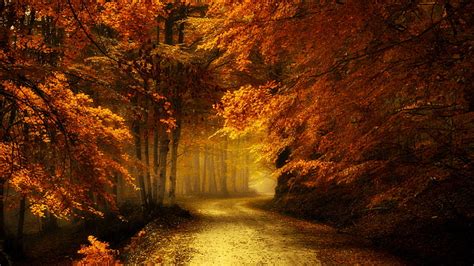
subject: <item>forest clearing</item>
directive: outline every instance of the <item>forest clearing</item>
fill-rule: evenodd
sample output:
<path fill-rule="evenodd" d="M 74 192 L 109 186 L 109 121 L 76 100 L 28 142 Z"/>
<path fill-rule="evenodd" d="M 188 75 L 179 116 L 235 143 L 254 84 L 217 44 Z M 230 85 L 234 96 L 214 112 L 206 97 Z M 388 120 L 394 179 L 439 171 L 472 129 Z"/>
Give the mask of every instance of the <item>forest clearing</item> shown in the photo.
<path fill-rule="evenodd" d="M 0 0 L 0 265 L 119 265 L 123 264 L 236 265 L 400 265 L 425 264 L 470 265 L 474 264 L 474 30 L 474 2 L 469 0 L 261 0 Z"/>

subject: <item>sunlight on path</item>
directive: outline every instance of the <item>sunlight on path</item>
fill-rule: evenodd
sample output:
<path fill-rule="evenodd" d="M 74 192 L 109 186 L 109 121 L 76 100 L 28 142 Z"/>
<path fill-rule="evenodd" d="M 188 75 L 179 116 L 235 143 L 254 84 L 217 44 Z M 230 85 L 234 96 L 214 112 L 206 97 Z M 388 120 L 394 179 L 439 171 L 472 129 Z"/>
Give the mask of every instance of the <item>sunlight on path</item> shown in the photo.
<path fill-rule="evenodd" d="M 199 221 L 190 223 L 170 232 L 151 232 L 149 238 L 144 240 L 149 248 L 136 250 L 131 256 L 129 263 L 144 263 L 151 264 L 156 263 L 188 265 L 338 265 L 368 264 L 373 265 L 404 265 L 401 261 L 387 254 L 375 251 L 348 236 L 340 234 L 328 226 L 312 223 L 257 209 L 250 206 L 253 201 L 263 200 L 256 198 L 239 198 L 237 199 L 214 199 L 185 201 L 184 205 L 199 217 Z"/>
<path fill-rule="evenodd" d="M 245 207 L 240 203 L 235 204 L 235 201 L 218 201 L 197 210 L 207 221 L 207 227 L 196 235 L 190 245 L 196 249 L 196 253 L 190 260 L 190 265 L 238 265 L 243 263 L 260 264 L 270 264 L 273 262 L 286 265 L 295 265 L 299 262 L 304 262 L 305 264 L 314 265 L 320 264 L 315 252 L 310 249 L 299 248 L 295 249 L 295 244 L 291 238 L 285 238 L 284 234 L 287 230 L 284 225 L 277 221 L 273 221 L 260 212 Z"/>

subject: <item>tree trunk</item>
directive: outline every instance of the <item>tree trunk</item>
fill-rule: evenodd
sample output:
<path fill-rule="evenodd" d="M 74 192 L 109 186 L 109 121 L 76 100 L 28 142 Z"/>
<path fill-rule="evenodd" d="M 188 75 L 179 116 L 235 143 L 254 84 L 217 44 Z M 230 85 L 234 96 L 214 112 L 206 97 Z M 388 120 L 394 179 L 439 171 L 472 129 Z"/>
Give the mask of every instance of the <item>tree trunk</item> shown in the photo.
<path fill-rule="evenodd" d="M 215 172 L 215 178 L 216 188 L 216 192 L 220 192 L 221 186 L 220 187 L 221 181 L 221 172 L 222 174 L 221 167 L 221 150 L 219 146 L 218 145 L 213 154 L 214 156 L 214 166 L 213 168 Z"/>
<path fill-rule="evenodd" d="M 159 174 L 158 178 L 157 197 L 157 205 L 162 207 L 165 193 L 166 184 L 167 160 L 169 149 L 169 142 L 170 142 L 168 134 L 166 131 L 166 126 L 162 125 L 160 129 L 159 139 L 159 163 L 158 170 Z"/>
<path fill-rule="evenodd" d="M 4 251 L 5 247 L 6 234 L 5 229 L 5 219 L 4 198 L 4 192 L 5 180 L 2 178 L 0 178 L 0 255 L 0 265 L 12 265 L 7 253 Z"/>
<path fill-rule="evenodd" d="M 250 160 L 249 159 L 248 150 L 245 154 L 244 168 L 243 177 L 243 192 L 248 192 L 249 190 L 249 169 L 248 165 Z"/>
<path fill-rule="evenodd" d="M 231 173 L 230 177 L 231 181 L 231 191 L 235 193 L 236 192 L 237 192 L 236 176 L 237 174 L 237 162 L 235 156 L 236 158 L 236 153 L 235 151 L 231 153 L 232 158 Z"/>
<path fill-rule="evenodd" d="M 171 18 L 166 19 L 165 24 L 165 30 L 164 28 L 165 34 L 165 43 L 169 45 L 173 45 L 173 33 L 174 19 L 170 17 Z"/>
<path fill-rule="evenodd" d="M 177 156 L 180 137 L 181 131 L 181 122 L 179 118 L 178 118 L 176 122 L 176 128 L 173 129 L 172 134 L 171 156 L 170 180 L 170 191 L 169 189 L 170 204 L 173 205 L 175 204 L 176 190 L 177 167 L 177 160 L 178 160 Z"/>
<path fill-rule="evenodd" d="M 184 178 L 183 183 L 184 181 L 183 187 L 184 185 L 183 194 L 191 194 L 193 192 L 192 189 L 192 185 L 191 183 L 192 181 L 189 175 L 187 174 Z"/>
<path fill-rule="evenodd" d="M 200 193 L 201 188 L 200 171 L 201 173 L 200 166 L 200 150 L 198 146 L 193 154 L 193 168 L 194 175 L 194 190 L 193 188 L 194 193 Z"/>
<path fill-rule="evenodd" d="M 26 197 L 23 195 L 20 201 L 19 213 L 17 229 L 17 233 L 15 243 L 15 251 L 16 255 L 21 256 L 23 255 L 23 246 L 24 226 L 25 217 L 26 205 Z"/>
<path fill-rule="evenodd" d="M 159 142 L 158 169 L 157 196 L 157 205 L 161 207 L 163 203 L 165 195 L 166 185 L 167 159 L 169 150 L 169 146 L 170 140 L 167 132 L 166 131 L 166 125 L 162 124 L 159 127 L 158 144 Z M 174 20 L 171 15 L 165 20 L 164 31 L 164 38 L 165 44 L 173 45 L 173 32 Z M 168 89 L 166 84 L 158 90 L 164 95 L 167 95 Z M 164 113 L 159 111 L 159 117 Z M 171 72 L 169 68 L 164 71 Z"/>
<path fill-rule="evenodd" d="M 215 149 L 214 151 L 211 147 L 211 151 L 209 165 L 209 191 L 211 194 L 215 194 L 217 190 L 217 187 L 215 175 L 215 157 L 216 157 L 214 153 L 215 153 Z"/>
<path fill-rule="evenodd" d="M 172 99 L 172 103 L 174 111 L 176 123 L 176 126 L 173 130 L 171 135 L 172 139 L 171 152 L 170 181 L 169 196 L 171 205 L 175 205 L 176 191 L 177 173 L 178 151 L 179 143 L 181 132 L 181 103 L 180 86 L 186 85 L 181 81 L 183 73 L 183 66 L 179 62 L 177 70 L 178 80 L 174 87 L 174 98 Z M 178 28 L 178 44 L 182 44 L 184 41 L 184 22 L 181 22 Z M 172 39 L 173 33 L 167 29 L 168 32 L 166 34 L 168 38 L 167 43 L 171 45 L 174 43 Z M 171 31 L 173 26 L 171 25 Z M 169 23 L 168 21 L 165 23 Z"/>
<path fill-rule="evenodd" d="M 222 194 L 227 195 L 228 195 L 227 182 L 227 147 L 228 149 L 227 136 L 224 140 L 222 147 L 221 153 L 221 190 Z"/>
<path fill-rule="evenodd" d="M 207 191 L 207 187 L 205 186 L 209 185 L 205 182 L 209 179 L 208 176 L 208 168 L 209 162 L 208 149 L 208 145 L 204 146 L 204 151 L 203 166 L 203 170 L 201 184 L 201 193 L 205 193 Z"/>
<path fill-rule="evenodd" d="M 0 245 L 0 249 L 3 250 L 4 246 L 5 236 L 6 238 L 5 227 L 5 218 L 4 199 L 4 191 L 5 181 L 2 177 L 0 180 L 0 241 L 1 241 Z"/>
<path fill-rule="evenodd" d="M 142 147 L 140 131 L 140 121 L 136 119 L 133 123 L 132 130 L 134 136 L 135 144 L 135 151 L 137 159 L 140 163 L 142 160 Z M 139 181 L 140 193 L 142 205 L 143 208 L 146 208 L 146 198 L 145 181 L 144 179 L 142 167 L 139 166 L 137 169 L 138 181 Z"/>
<path fill-rule="evenodd" d="M 157 203 L 158 188 L 159 170 L 159 123 L 156 121 L 154 126 L 154 130 L 153 153 L 153 161 L 154 175 L 152 187 L 152 199 L 153 203 Z M 159 120 L 158 118 L 159 116 L 159 111 L 157 107 L 156 106 L 154 112 L 155 120 Z"/>
<path fill-rule="evenodd" d="M 184 36 L 185 24 L 186 23 L 182 22 L 179 24 L 178 33 L 178 42 L 179 44 L 183 44 L 184 42 Z"/>
<path fill-rule="evenodd" d="M 5 210 L 4 206 L 5 200 L 5 192 L 4 194 L 5 185 L 7 177 L 5 176 L 0 176 L 0 251 L 4 252 L 3 251 L 6 237 L 5 224 Z M 10 113 L 10 115 L 8 119 L 8 123 L 6 128 L 11 128 L 14 123 L 16 119 L 17 111 L 16 107 L 14 107 Z M 7 132 L 5 132 L 1 140 L 4 141 L 8 141 L 7 135 L 8 136 Z"/>
<path fill-rule="evenodd" d="M 149 132 L 150 132 L 148 124 L 148 108 L 145 110 L 144 119 L 144 143 L 145 163 L 146 179 L 145 177 L 146 185 L 146 205 L 148 208 L 151 204 L 152 198 L 152 186 L 151 182 L 150 165 L 149 141 Z M 147 106 L 148 107 L 148 103 Z"/>

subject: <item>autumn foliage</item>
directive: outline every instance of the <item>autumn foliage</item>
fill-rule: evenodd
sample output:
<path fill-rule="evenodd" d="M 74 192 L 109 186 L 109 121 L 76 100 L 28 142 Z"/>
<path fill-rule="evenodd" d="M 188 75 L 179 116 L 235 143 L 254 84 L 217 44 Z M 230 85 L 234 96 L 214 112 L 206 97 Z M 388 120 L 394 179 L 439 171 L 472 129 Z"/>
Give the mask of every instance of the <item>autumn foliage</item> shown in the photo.
<path fill-rule="evenodd" d="M 207 8 L 206 1 L 18 1 L 0 1 L 0 187 L 0 239 L 5 239 L 5 220 L 17 220 L 16 245 L 21 247 L 27 209 L 39 217 L 40 230 L 46 230 L 50 223 L 57 225 L 56 217 L 71 221 L 118 214 L 117 199 L 139 201 L 137 209 L 142 213 L 141 219 L 148 220 L 168 195 L 173 204 L 176 192 L 178 156 L 182 125 L 189 122 L 197 109 L 207 112 L 222 93 L 208 68 L 213 58 L 211 52 L 197 52 L 194 43 L 199 37 L 187 29 L 186 19 L 190 16 L 203 17 Z M 18 217 L 11 217 L 10 210 L 19 204 Z M 94 240 L 91 246 L 101 243 Z"/>
<path fill-rule="evenodd" d="M 74 263 L 74 265 L 121 265 L 120 261 L 116 259 L 118 252 L 109 248 L 109 244 L 100 241 L 93 236 L 89 236 L 88 240 L 91 244 L 88 246 L 84 246 L 77 252 L 85 257 L 79 261 Z"/>
<path fill-rule="evenodd" d="M 362 224 L 371 219 L 383 221 L 386 217 L 372 210 L 391 210 L 400 225 L 412 218 L 442 217 L 446 220 L 472 219 L 472 209 L 465 202 L 472 199 L 468 192 L 472 188 L 474 124 L 473 57 L 473 3 L 465 0 L 405 1 L 275 1 L 175 1 L 14 0 L 0 2 L 0 187 L 14 189 L 12 201 L 22 200 L 38 216 L 52 215 L 67 219 L 116 211 L 119 182 L 129 183 L 140 202 L 140 209 L 146 218 L 163 204 L 167 193 L 173 205 L 178 188 L 178 156 L 193 152 L 194 183 L 182 185 L 189 191 L 217 191 L 215 172 L 207 173 L 216 158 L 220 159 L 221 190 L 227 194 L 227 181 L 229 163 L 227 144 L 237 147 L 251 136 L 262 137 L 254 148 L 260 163 L 278 166 L 274 173 L 278 178 L 276 202 L 289 209 L 343 223 Z M 91 238 L 91 245 L 82 252 L 93 262 L 101 256 L 113 264 L 112 253 L 104 243 Z M 446 186 L 445 194 L 428 204 L 438 188 L 435 184 Z M 4 232 L 4 206 L 0 206 L 0 238 Z M 243 191 L 248 191 L 248 166 L 244 172 Z M 249 156 L 243 156 L 242 161 L 248 164 Z M 198 180 L 201 172 L 209 177 Z M 202 154 L 204 170 L 199 168 Z M 215 135 L 222 122 L 224 127 Z"/>
<path fill-rule="evenodd" d="M 223 55 L 216 64 L 225 64 L 228 72 L 247 85 L 226 94 L 217 110 L 225 120 L 226 131 L 234 135 L 257 130 L 266 134 L 266 144 L 261 146 L 264 157 L 282 167 L 276 171 L 279 181 L 275 202 L 287 210 L 325 219 L 337 224 L 356 225 L 369 237 L 394 241 L 400 246 L 411 243 L 407 249 L 417 249 L 411 241 L 427 230 L 435 230 L 426 234 L 435 238 L 442 230 L 444 221 L 472 220 L 473 211 L 468 202 L 472 202 L 473 153 L 473 55 L 472 44 L 474 6 L 468 1 L 259 1 L 225 2 L 213 9 L 201 28 L 207 35 L 201 49 L 223 49 Z M 420 218 L 417 228 L 394 237 L 388 234 Z M 425 220 L 437 216 L 436 227 Z"/>

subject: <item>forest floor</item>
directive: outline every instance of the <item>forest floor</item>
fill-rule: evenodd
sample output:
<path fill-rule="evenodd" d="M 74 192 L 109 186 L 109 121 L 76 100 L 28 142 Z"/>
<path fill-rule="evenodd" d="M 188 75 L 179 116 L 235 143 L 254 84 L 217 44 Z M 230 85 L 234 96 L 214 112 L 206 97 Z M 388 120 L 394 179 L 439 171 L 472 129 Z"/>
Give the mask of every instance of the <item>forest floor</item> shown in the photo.
<path fill-rule="evenodd" d="M 156 210 L 154 217 L 152 222 L 144 221 L 138 206 L 132 205 L 127 205 L 122 211 L 128 216 L 126 220 L 119 220 L 113 215 L 88 221 L 87 226 L 82 222 L 65 225 L 52 231 L 27 235 L 24 249 L 25 253 L 22 257 L 14 258 L 14 265 L 73 265 L 73 261 L 78 261 L 83 257 L 76 252 L 84 245 L 89 245 L 87 238 L 90 235 L 94 235 L 100 240 L 109 243 L 112 249 L 118 249 L 122 251 L 132 247 L 138 238 L 133 236 L 138 234 L 146 226 L 153 225 L 162 228 L 174 228 L 178 225 L 188 221 L 192 218 L 189 212 L 178 207 L 166 207 Z"/>
<path fill-rule="evenodd" d="M 269 201 L 269 197 L 258 197 L 209 199 L 195 198 L 185 198 L 180 201 L 180 205 L 189 210 L 195 218 L 166 228 L 158 223 L 151 223 L 144 229 L 143 236 L 134 243 L 131 249 L 123 254 L 124 263 L 155 264 L 153 263 L 202 265 L 240 265 L 244 264 L 297 265 L 338 265 L 342 264 L 399 265 L 407 264 L 402 260 L 382 251 L 376 250 L 364 241 L 339 232 L 335 229 L 325 225 L 293 218 L 257 207 Z"/>

